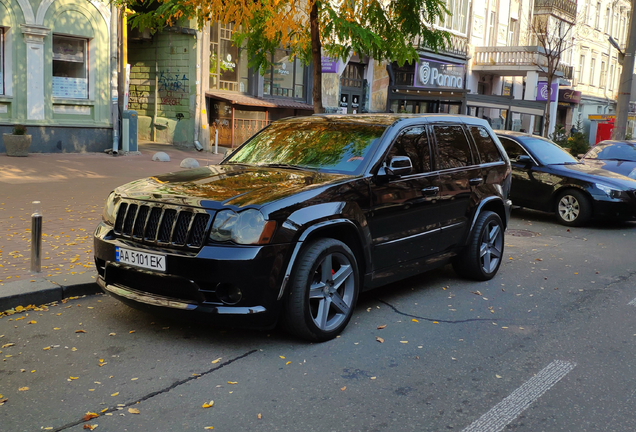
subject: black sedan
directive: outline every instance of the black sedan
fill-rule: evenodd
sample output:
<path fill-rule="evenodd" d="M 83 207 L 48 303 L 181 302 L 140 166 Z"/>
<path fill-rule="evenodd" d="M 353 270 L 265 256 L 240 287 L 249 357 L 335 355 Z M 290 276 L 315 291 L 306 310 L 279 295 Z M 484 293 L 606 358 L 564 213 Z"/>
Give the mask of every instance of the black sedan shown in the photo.
<path fill-rule="evenodd" d="M 585 154 L 581 160 L 582 163 L 591 167 L 598 168 L 614 172 L 636 180 L 636 141 L 621 141 L 607 140 L 599 143 Z"/>
<path fill-rule="evenodd" d="M 498 131 L 497 134 L 511 161 L 513 178 L 510 196 L 513 205 L 548 212 L 554 212 L 560 223 L 569 226 L 581 226 L 592 218 L 600 219 L 607 218 L 633 219 L 636 215 L 636 181 L 616 173 L 581 163 L 560 147 L 547 139 L 532 135 L 508 131 Z"/>

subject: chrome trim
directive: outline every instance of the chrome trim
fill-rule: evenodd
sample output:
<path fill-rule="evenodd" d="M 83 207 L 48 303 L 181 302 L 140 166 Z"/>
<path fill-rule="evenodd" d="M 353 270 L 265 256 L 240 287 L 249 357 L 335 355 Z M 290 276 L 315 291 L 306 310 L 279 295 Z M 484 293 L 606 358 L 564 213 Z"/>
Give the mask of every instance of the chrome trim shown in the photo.
<path fill-rule="evenodd" d="M 374 246 L 382 246 L 399 242 L 412 239 L 418 237 L 428 235 L 434 233 L 440 232 L 443 228 L 437 228 L 432 230 L 421 233 L 416 234 L 398 239 L 392 240 L 382 243 L 375 244 Z"/>
<path fill-rule="evenodd" d="M 457 223 L 441 227 L 440 229 L 443 231 L 444 230 L 456 227 L 465 224 L 465 222 L 459 222 Z"/>
<path fill-rule="evenodd" d="M 146 304 L 184 310 L 192 310 L 196 309 L 197 305 L 172 298 L 144 293 L 131 289 L 113 285 L 109 285 L 100 281 L 97 283 L 104 289 L 116 295 L 135 301 Z"/>

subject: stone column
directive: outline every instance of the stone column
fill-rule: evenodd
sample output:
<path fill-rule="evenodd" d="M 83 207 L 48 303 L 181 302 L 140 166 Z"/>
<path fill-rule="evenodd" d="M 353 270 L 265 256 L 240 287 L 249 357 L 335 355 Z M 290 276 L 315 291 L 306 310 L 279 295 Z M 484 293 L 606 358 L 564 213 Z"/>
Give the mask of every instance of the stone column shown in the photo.
<path fill-rule="evenodd" d="M 536 100 L 536 91 L 539 77 L 538 72 L 534 71 L 528 71 L 526 75 L 526 85 L 524 97 L 524 100 Z M 534 116 L 524 115 L 522 122 L 522 128 L 528 133 L 532 133 L 534 129 L 534 124 L 535 120 Z"/>
<path fill-rule="evenodd" d="M 44 63 L 44 47 L 45 39 L 50 33 L 50 29 L 42 26 L 30 25 L 21 24 L 21 28 L 26 46 L 26 82 L 28 83 L 27 90 L 27 120 L 45 120 L 44 75 L 45 66 Z"/>

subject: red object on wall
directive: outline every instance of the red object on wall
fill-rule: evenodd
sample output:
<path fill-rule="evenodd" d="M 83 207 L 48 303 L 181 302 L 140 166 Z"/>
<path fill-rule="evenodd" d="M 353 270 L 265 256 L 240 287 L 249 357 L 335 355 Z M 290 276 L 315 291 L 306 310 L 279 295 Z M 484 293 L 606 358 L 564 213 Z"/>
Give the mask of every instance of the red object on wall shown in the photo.
<path fill-rule="evenodd" d="M 612 131 L 614 127 L 614 121 L 601 122 L 598 123 L 596 136 L 595 145 L 602 141 L 611 139 Z"/>

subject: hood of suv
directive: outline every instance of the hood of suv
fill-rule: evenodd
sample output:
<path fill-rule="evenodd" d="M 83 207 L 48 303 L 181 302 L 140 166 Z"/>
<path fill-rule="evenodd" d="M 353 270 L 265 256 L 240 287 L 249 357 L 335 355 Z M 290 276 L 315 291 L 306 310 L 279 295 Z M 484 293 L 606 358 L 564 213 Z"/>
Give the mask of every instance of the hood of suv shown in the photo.
<path fill-rule="evenodd" d="M 327 184 L 334 183 L 350 177 L 345 175 L 324 173 L 314 171 L 291 168 L 276 168 L 239 165 L 218 165 L 179 172 L 174 172 L 138 180 L 119 187 L 116 192 L 125 197 L 144 200 L 165 202 L 173 204 L 209 207 L 213 202 L 240 207 L 250 205 L 262 205 L 279 200 L 294 194 L 314 189 Z"/>

